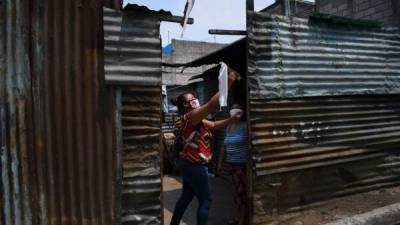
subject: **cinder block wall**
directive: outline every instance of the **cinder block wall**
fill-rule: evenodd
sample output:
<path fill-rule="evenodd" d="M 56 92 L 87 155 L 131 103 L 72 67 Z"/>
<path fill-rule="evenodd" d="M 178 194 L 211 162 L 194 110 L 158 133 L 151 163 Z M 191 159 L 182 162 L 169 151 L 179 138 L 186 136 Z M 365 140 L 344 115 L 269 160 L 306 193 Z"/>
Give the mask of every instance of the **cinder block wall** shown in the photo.
<path fill-rule="evenodd" d="M 346 16 L 355 18 L 360 19 L 373 19 L 380 20 L 384 22 L 386 26 L 400 26 L 400 1 L 398 0 L 334 0 L 336 1 L 328 0 L 316 0 L 316 11 L 340 16 Z"/>
<path fill-rule="evenodd" d="M 314 12 L 315 7 L 313 2 L 301 0 L 290 0 L 290 3 L 291 15 L 295 17 L 306 18 L 308 19 L 310 15 L 312 15 Z M 285 0 L 276 0 L 275 3 L 269 6 L 262 10 L 260 11 L 263 12 L 267 12 L 271 14 L 285 15 L 285 11 L 286 5 Z"/>
<path fill-rule="evenodd" d="M 204 56 L 218 50 L 227 44 L 190 41 L 172 39 L 172 47 L 173 49 L 172 54 L 163 54 L 162 58 L 163 62 L 172 64 L 177 63 L 186 63 L 194 60 Z M 205 71 L 211 67 L 207 65 L 196 68 L 185 68 L 183 71 L 182 68 L 163 67 L 163 84 L 172 86 L 177 85 L 186 85 L 188 81 L 192 76 L 201 74 Z"/>

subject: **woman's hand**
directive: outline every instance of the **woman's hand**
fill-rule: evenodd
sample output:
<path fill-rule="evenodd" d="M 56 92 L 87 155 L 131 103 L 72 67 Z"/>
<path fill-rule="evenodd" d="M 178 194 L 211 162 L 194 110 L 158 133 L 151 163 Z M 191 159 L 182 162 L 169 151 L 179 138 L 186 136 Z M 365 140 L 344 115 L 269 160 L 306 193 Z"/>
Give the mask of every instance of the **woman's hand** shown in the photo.
<path fill-rule="evenodd" d="M 239 73 L 235 70 L 231 68 L 228 68 L 228 79 L 235 81 L 238 80 L 240 81 L 241 79 L 241 77 Z"/>
<path fill-rule="evenodd" d="M 230 68 L 228 68 L 228 82 L 230 87 L 235 81 L 240 81 L 241 79 L 241 75 L 236 71 Z"/>
<path fill-rule="evenodd" d="M 219 103 L 219 96 L 220 96 L 219 92 L 213 96 L 210 101 L 196 109 L 195 109 L 190 112 L 191 122 L 194 125 L 196 125 L 204 119 L 218 107 Z M 228 68 L 228 87 L 231 88 L 234 82 L 238 80 L 242 80 L 240 74 L 236 71 L 230 68 Z M 228 125 L 222 122 L 221 127 Z M 215 123 L 214 128 L 214 129 L 218 129 L 219 125 L 218 127 Z M 230 121 L 226 121 L 224 122 L 228 122 Z"/>

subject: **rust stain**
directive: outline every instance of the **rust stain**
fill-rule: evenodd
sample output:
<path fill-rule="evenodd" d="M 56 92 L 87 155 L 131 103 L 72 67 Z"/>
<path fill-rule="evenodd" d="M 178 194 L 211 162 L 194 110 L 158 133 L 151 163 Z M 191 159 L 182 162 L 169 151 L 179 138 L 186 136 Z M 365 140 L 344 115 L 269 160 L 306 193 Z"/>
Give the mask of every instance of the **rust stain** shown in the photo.
<path fill-rule="evenodd" d="M 253 222 L 260 224 L 267 221 L 274 221 L 274 214 L 283 214 L 291 209 L 306 206 L 313 203 L 340 196 L 398 185 L 399 176 L 390 172 L 398 167 L 396 164 L 387 164 L 397 157 L 395 151 L 400 142 L 399 134 L 400 128 L 400 117 L 398 113 L 400 109 L 399 95 L 381 95 L 379 96 L 352 96 L 320 97 L 272 100 L 250 99 L 250 106 L 252 137 L 252 161 L 255 180 L 253 180 Z M 391 177 L 387 178 L 390 173 Z"/>
<path fill-rule="evenodd" d="M 4 222 L 8 225 L 33 224 L 73 225 L 77 224 L 94 225 L 115 224 L 117 218 L 115 196 L 116 158 L 113 154 L 116 144 L 115 136 L 112 131 L 115 127 L 114 96 L 111 90 L 105 88 L 102 53 L 103 43 L 102 12 L 104 6 L 120 9 L 123 3 L 117 0 L 103 1 L 63 1 L 55 3 L 51 1 L 35 0 L 30 2 L 10 1 L 0 4 L 0 23 L 11 21 L 7 25 L 8 32 L 7 36 L 0 34 L 1 47 L 9 42 L 15 44 L 14 49 L 9 46 L 7 60 L 11 60 L 20 67 L 14 68 L 0 60 L 0 74 L 8 77 L 12 74 L 14 78 L 0 83 L 1 91 L 6 90 L 9 98 L 0 100 L 6 101 L 11 110 L 4 111 L 2 101 L 2 130 L 5 118 L 9 118 L 11 123 L 6 129 L 6 141 L 0 141 L 7 143 L 7 167 L 14 169 L 8 176 L 2 178 L 2 195 L 13 196 L 17 199 L 14 204 L 0 209 L 6 218 Z"/>

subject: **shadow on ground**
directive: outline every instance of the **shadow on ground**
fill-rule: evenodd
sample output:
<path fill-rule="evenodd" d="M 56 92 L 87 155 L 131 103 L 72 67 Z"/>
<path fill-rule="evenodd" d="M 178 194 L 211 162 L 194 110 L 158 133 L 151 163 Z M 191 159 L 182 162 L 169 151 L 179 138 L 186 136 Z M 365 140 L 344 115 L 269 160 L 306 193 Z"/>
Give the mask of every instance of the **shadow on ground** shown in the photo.
<path fill-rule="evenodd" d="M 210 212 L 208 225 L 223 225 L 225 224 L 236 215 L 236 208 L 233 202 L 230 191 L 228 182 L 220 178 L 210 177 L 212 183 L 213 201 Z M 169 225 L 172 215 L 175 204 L 181 193 L 181 188 L 182 184 L 179 176 L 168 175 L 164 177 L 163 181 L 164 195 L 164 225 Z M 197 201 L 198 200 L 194 199 L 187 209 L 181 222 L 181 225 L 196 225 L 196 219 Z"/>

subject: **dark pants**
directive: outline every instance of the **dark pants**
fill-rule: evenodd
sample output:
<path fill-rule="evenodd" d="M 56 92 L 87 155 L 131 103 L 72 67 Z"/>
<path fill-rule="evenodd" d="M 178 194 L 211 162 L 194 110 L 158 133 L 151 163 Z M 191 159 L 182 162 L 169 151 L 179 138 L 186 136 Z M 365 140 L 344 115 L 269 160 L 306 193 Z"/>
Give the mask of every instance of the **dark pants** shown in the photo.
<path fill-rule="evenodd" d="M 180 222 L 186 209 L 192 200 L 195 195 L 197 199 L 199 204 L 197 212 L 197 225 L 207 225 L 208 217 L 209 210 L 211 205 L 211 189 L 208 174 L 208 170 L 207 166 L 203 165 L 196 165 L 189 162 L 185 160 L 179 160 L 178 164 L 182 177 L 183 184 L 182 193 L 179 199 L 176 204 L 173 216 L 170 225 L 179 225 Z"/>

